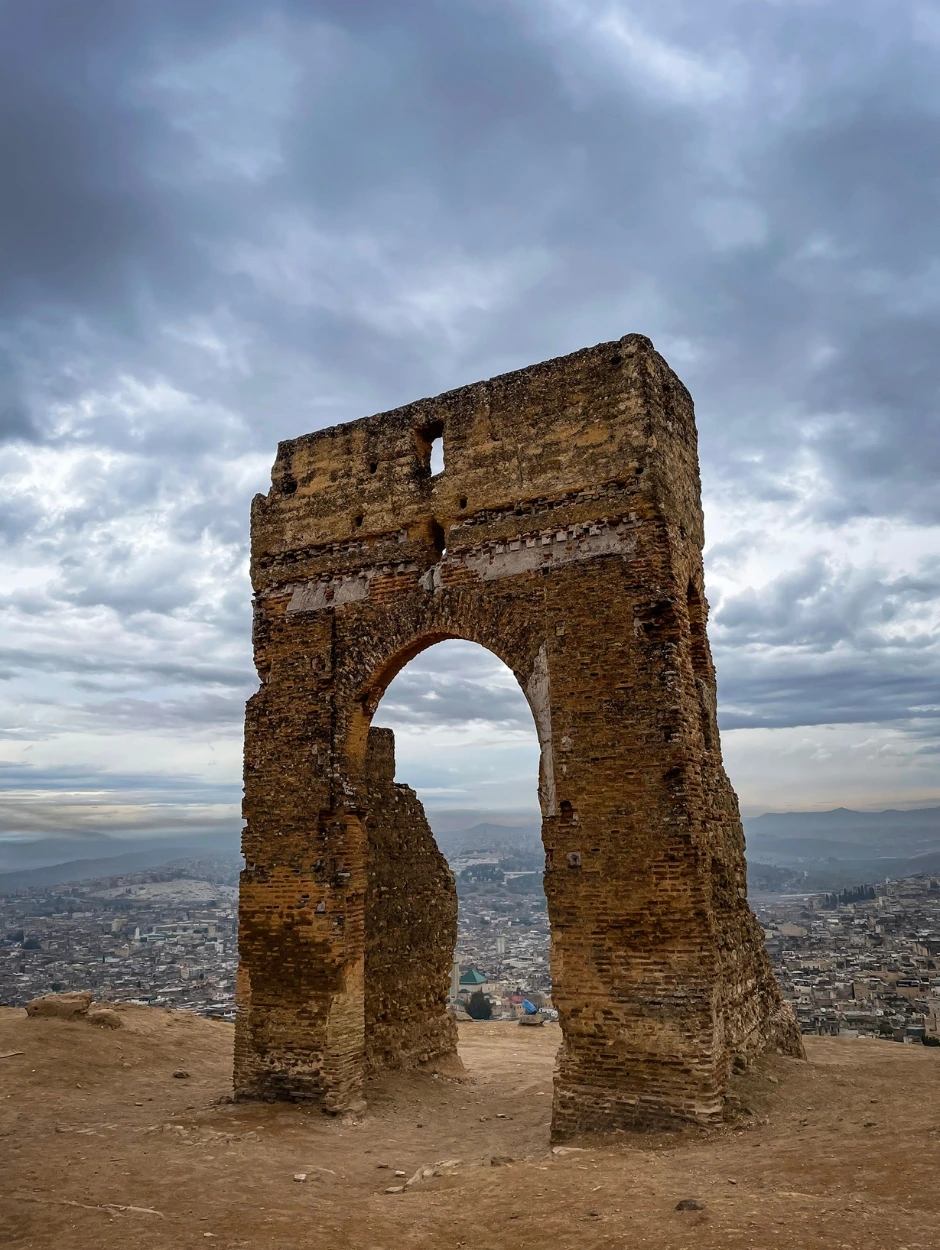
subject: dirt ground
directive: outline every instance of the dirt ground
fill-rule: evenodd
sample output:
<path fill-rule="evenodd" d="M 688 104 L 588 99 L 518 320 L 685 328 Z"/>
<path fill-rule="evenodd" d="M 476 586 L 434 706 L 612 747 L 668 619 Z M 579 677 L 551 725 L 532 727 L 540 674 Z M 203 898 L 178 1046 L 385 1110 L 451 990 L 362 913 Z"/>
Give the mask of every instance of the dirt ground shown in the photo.
<path fill-rule="evenodd" d="M 0 1026 L 0 1245 L 63 1250 L 183 1250 L 196 1246 L 350 1250 L 535 1248 L 667 1247 L 671 1250 L 862 1250 L 939 1250 L 940 1240 L 940 1050 L 873 1041 L 808 1039 L 808 1063 L 773 1058 L 737 1080 L 732 1098 L 735 1120 L 719 1130 L 627 1137 L 612 1145 L 552 1153 L 548 1135 L 556 1025 L 525 1029 L 506 1023 L 461 1024 L 461 1053 L 469 1075 L 461 1082 L 425 1074 L 392 1080 L 370 1091 L 369 1109 L 358 1124 L 298 1106 L 228 1102 L 233 1027 L 162 1009 L 123 1008 L 123 1029 L 28 1017 L 21 1010 L 2 1008 Z M 421 1168 L 461 1160 L 392 1194 Z M 676 1210 L 685 1198 L 697 1201 L 702 1209 Z"/>

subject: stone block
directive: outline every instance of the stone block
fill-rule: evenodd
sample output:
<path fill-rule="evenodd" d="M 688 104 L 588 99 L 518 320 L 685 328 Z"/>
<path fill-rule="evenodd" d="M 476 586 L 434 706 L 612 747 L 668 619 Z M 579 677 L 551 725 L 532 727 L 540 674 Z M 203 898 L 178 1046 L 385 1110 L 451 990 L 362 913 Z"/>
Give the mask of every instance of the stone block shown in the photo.
<path fill-rule="evenodd" d="M 76 991 L 64 993 L 43 995 L 28 1002 L 25 1009 L 28 1016 L 39 1018 L 53 1018 L 71 1020 L 86 1016 L 93 999 L 93 994 L 89 991 Z"/>

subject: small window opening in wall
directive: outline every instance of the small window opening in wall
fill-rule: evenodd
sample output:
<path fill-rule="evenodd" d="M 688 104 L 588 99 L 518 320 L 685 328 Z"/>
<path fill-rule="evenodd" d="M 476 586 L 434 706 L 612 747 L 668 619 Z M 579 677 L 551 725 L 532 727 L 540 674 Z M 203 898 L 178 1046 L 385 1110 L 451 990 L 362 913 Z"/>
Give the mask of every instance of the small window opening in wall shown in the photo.
<path fill-rule="evenodd" d="M 372 461 L 369 466 L 369 470 L 370 474 L 375 474 L 378 469 L 378 462 Z"/>
<path fill-rule="evenodd" d="M 433 477 L 444 471 L 445 467 L 443 439 L 444 433 L 443 422 L 437 421 L 426 426 L 415 430 L 415 438 L 420 468 L 427 474 Z"/>
<path fill-rule="evenodd" d="M 432 519 L 431 524 L 431 540 L 438 553 L 441 559 L 446 553 L 446 537 L 444 529 L 437 521 Z"/>
<path fill-rule="evenodd" d="M 365 517 L 361 514 L 355 517 L 355 524 L 357 527 L 361 527 Z"/>
<path fill-rule="evenodd" d="M 460 510 L 465 510 L 467 507 L 468 499 L 462 496 L 459 501 L 459 506 Z"/>

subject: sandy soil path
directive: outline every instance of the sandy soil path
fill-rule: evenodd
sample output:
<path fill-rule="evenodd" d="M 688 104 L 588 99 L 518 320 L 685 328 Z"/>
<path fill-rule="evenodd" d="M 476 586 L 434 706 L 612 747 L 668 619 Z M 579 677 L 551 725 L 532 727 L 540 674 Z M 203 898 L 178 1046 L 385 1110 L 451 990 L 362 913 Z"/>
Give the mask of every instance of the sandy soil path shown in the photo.
<path fill-rule="evenodd" d="M 41 1250 L 188 1250 L 193 1247 L 350 1250 L 548 1248 L 648 1247 L 652 1250 L 870 1250 L 938 1250 L 940 1244 L 940 1051 L 869 1041 L 808 1039 L 809 1063 L 774 1059 L 738 1080 L 732 1097 L 733 1123 L 716 1131 L 629 1137 L 608 1146 L 552 1153 L 548 1133 L 556 1026 L 528 1029 L 501 1023 L 461 1025 L 461 1051 L 469 1078 L 458 1082 L 426 1075 L 395 1078 L 370 1092 L 369 1110 L 360 1123 L 344 1122 L 301 1107 L 228 1102 L 232 1026 L 156 1009 L 125 1008 L 121 1030 L 26 1017 L 21 1010 L 0 1008 L 0 1202 L 0 1245 Z M 417 1181 L 401 1193 L 385 1193 L 424 1168 L 450 1160 L 461 1162 Z M 703 1204 L 699 1210 L 675 1210 L 684 1198 Z"/>

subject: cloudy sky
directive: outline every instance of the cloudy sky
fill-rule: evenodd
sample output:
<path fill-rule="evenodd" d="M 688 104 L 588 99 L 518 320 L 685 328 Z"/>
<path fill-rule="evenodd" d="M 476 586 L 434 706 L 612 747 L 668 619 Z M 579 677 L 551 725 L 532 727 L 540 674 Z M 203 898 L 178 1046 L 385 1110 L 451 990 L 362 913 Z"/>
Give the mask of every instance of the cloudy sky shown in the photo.
<path fill-rule="evenodd" d="M 0 583 L 0 829 L 6 835 L 187 832 L 237 828 L 242 706 L 252 688 L 245 536 L 250 497 L 267 486 L 276 441 L 634 331 L 650 335 L 696 396 L 706 503 L 708 580 L 727 763 L 746 810 L 940 802 L 940 451 L 936 403 L 940 366 L 940 7 L 914 0 L 107 0 L 31 0 L 0 11 L 0 382 L 2 579 Z M 534 809 L 536 754 L 530 717 L 511 677 L 483 651 L 455 642 L 425 653 L 391 687 L 377 719 L 398 729 L 400 776 L 450 815 Z"/>

